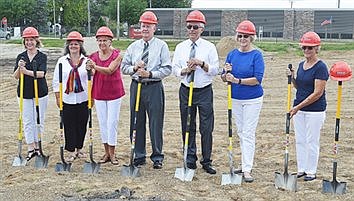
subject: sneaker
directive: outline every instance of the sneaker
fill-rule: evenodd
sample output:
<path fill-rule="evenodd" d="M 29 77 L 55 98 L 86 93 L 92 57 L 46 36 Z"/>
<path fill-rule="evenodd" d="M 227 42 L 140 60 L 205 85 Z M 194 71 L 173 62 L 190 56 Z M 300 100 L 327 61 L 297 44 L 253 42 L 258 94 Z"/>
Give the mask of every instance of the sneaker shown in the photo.
<path fill-rule="evenodd" d="M 254 179 L 251 175 L 250 172 L 244 172 L 243 177 L 245 182 L 246 182 L 250 183 L 254 181 Z"/>
<path fill-rule="evenodd" d="M 316 175 L 314 174 L 308 174 L 304 177 L 304 181 L 311 181 L 316 179 Z"/>

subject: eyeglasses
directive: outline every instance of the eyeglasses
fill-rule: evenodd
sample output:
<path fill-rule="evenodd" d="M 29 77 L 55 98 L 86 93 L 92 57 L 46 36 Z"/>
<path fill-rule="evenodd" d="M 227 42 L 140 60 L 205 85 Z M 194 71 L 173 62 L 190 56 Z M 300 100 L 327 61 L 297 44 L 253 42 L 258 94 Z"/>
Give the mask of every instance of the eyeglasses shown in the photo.
<path fill-rule="evenodd" d="M 245 39 L 249 38 L 250 35 L 239 35 L 241 34 L 237 35 L 237 38 L 241 39 L 239 38 L 245 38 Z"/>
<path fill-rule="evenodd" d="M 198 28 L 202 28 L 197 25 L 187 25 L 187 29 L 192 29 L 193 28 L 195 30 L 200 29 Z"/>
<path fill-rule="evenodd" d="M 305 49 L 311 50 L 314 48 L 310 46 L 302 46 L 302 48 L 301 46 L 302 50 L 307 50 Z"/>

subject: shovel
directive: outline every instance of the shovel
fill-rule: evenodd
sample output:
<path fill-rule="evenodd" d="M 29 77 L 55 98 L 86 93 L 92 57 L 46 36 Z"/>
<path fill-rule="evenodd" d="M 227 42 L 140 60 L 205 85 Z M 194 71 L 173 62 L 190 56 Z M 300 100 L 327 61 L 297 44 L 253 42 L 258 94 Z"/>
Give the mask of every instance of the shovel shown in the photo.
<path fill-rule="evenodd" d="M 189 136 L 191 120 L 191 114 L 192 98 L 193 94 L 194 76 L 194 71 L 192 71 L 191 76 L 191 80 L 189 88 L 188 108 L 188 111 L 187 124 L 184 142 L 184 156 L 183 167 L 179 168 L 176 168 L 175 174 L 174 177 L 179 179 L 182 181 L 192 181 L 193 177 L 194 177 L 195 171 L 194 169 L 189 169 L 187 166 L 187 157 L 189 141 Z"/>
<path fill-rule="evenodd" d="M 338 88 L 337 105 L 336 116 L 335 137 L 335 142 L 333 148 L 334 157 L 333 162 L 333 181 L 331 182 L 327 180 L 323 180 L 322 185 L 322 192 L 325 193 L 340 194 L 344 194 L 346 191 L 346 182 L 340 182 L 336 180 L 337 168 L 337 162 L 336 160 L 338 149 L 339 136 L 340 118 L 341 97 L 342 91 L 342 81 L 338 81 Z"/>
<path fill-rule="evenodd" d="M 135 106 L 135 110 L 133 127 L 132 136 L 131 149 L 130 160 L 130 164 L 128 165 L 124 165 L 124 166 L 121 171 L 121 175 L 123 176 L 136 177 L 142 176 L 141 175 L 139 168 L 135 166 L 134 165 L 133 160 L 134 162 L 135 143 L 136 139 L 136 131 L 137 117 L 139 109 L 140 96 L 141 90 L 141 83 L 139 80 L 137 87 L 136 97 Z"/>
<path fill-rule="evenodd" d="M 55 167 L 55 172 L 70 171 L 71 165 L 73 163 L 66 163 L 64 157 L 64 146 L 63 125 L 63 101 L 62 80 L 62 63 L 59 63 L 59 93 L 60 101 L 59 105 L 60 111 L 60 139 L 61 143 L 60 148 L 60 153 L 61 162 L 62 163 L 58 162 Z"/>
<path fill-rule="evenodd" d="M 91 81 L 91 71 L 87 71 L 88 81 L 88 103 L 89 121 L 89 147 L 90 161 L 85 161 L 84 167 L 83 168 L 83 172 L 86 173 L 92 173 L 94 174 L 99 172 L 100 168 L 100 164 L 96 163 L 93 159 L 93 148 L 92 129 L 92 103 L 91 90 L 92 86 Z"/>
<path fill-rule="evenodd" d="M 38 100 L 38 91 L 37 72 L 37 65 L 36 60 L 33 60 L 33 67 L 34 83 L 34 87 L 35 101 L 37 117 L 37 125 L 38 141 L 39 151 L 39 155 L 36 156 L 34 167 L 38 169 L 43 168 L 47 168 L 48 164 L 49 156 L 45 156 L 43 153 L 42 148 L 41 138 L 40 123 L 39 101 Z"/>
<path fill-rule="evenodd" d="M 287 105 L 286 124 L 286 131 L 285 152 L 285 158 L 284 169 L 284 173 L 282 174 L 279 172 L 275 172 L 275 186 L 277 189 L 281 189 L 293 191 L 297 191 L 297 177 L 296 173 L 290 174 L 289 175 L 288 170 L 289 150 L 288 152 L 289 140 L 290 120 L 290 111 L 291 91 L 291 75 L 288 75 Z M 292 71 L 292 64 L 288 64 L 288 68 Z"/>
<path fill-rule="evenodd" d="M 13 161 L 12 166 L 25 166 L 27 162 L 21 155 L 22 148 L 23 132 L 22 126 L 23 122 L 22 116 L 23 114 L 23 99 L 24 77 L 23 73 L 20 73 L 20 110 L 19 119 L 18 144 L 18 156 L 15 157 Z"/>
<path fill-rule="evenodd" d="M 229 164 L 230 170 L 230 174 L 222 174 L 222 178 L 221 185 L 226 185 L 231 184 L 240 185 L 242 181 L 242 176 L 234 173 L 233 159 L 233 155 L 232 150 L 233 150 L 232 143 L 232 111 L 231 92 L 231 84 L 232 83 L 228 82 L 228 133 L 229 143 L 228 150 Z"/>

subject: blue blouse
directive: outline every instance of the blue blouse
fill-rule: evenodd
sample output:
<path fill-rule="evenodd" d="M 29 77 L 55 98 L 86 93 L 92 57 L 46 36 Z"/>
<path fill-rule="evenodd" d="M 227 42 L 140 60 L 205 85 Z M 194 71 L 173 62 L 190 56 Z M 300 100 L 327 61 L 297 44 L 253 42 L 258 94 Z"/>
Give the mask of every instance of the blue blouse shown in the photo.
<path fill-rule="evenodd" d="M 234 99 L 245 100 L 257 98 L 263 96 L 263 89 L 261 85 L 262 80 L 264 74 L 265 66 L 262 53 L 259 50 L 255 49 L 251 51 L 247 52 L 241 52 L 237 49 L 235 49 L 228 53 L 226 60 L 226 63 L 232 64 L 232 69 L 231 73 L 237 78 L 247 78 L 254 77 L 258 80 L 259 84 L 252 86 L 232 83 L 232 98 Z"/>
<path fill-rule="evenodd" d="M 297 72 L 296 83 L 297 87 L 296 96 L 294 102 L 294 106 L 298 105 L 312 93 L 314 92 L 315 84 L 315 79 L 324 80 L 328 81 L 329 75 L 328 70 L 326 65 L 323 61 L 319 60 L 312 68 L 305 70 L 304 71 L 303 64 L 304 66 L 304 61 L 299 64 L 299 67 Z M 326 110 L 327 102 L 326 104 L 325 90 L 322 95 L 318 100 L 311 104 L 300 109 L 302 111 L 318 111 L 324 111 Z"/>

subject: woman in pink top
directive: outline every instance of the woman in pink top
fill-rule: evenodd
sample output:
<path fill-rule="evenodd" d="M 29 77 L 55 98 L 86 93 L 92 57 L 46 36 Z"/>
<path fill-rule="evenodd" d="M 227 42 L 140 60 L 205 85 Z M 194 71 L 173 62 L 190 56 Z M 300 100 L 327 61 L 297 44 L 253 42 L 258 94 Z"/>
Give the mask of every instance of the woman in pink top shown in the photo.
<path fill-rule="evenodd" d="M 97 30 L 96 37 L 99 48 L 100 49 L 89 56 L 90 60 L 87 65 L 87 70 L 93 70 L 94 75 L 93 79 L 92 96 L 95 101 L 96 110 L 99 123 L 102 142 L 104 146 L 105 152 L 104 156 L 101 158 L 100 163 L 105 163 L 110 161 L 114 165 L 118 165 L 118 161 L 115 155 L 115 147 L 117 143 L 117 139 L 119 116 L 121 104 L 121 100 L 125 93 L 120 70 L 120 66 L 122 58 L 118 49 L 114 49 L 112 46 L 113 32 L 107 27 L 101 27 Z"/>

